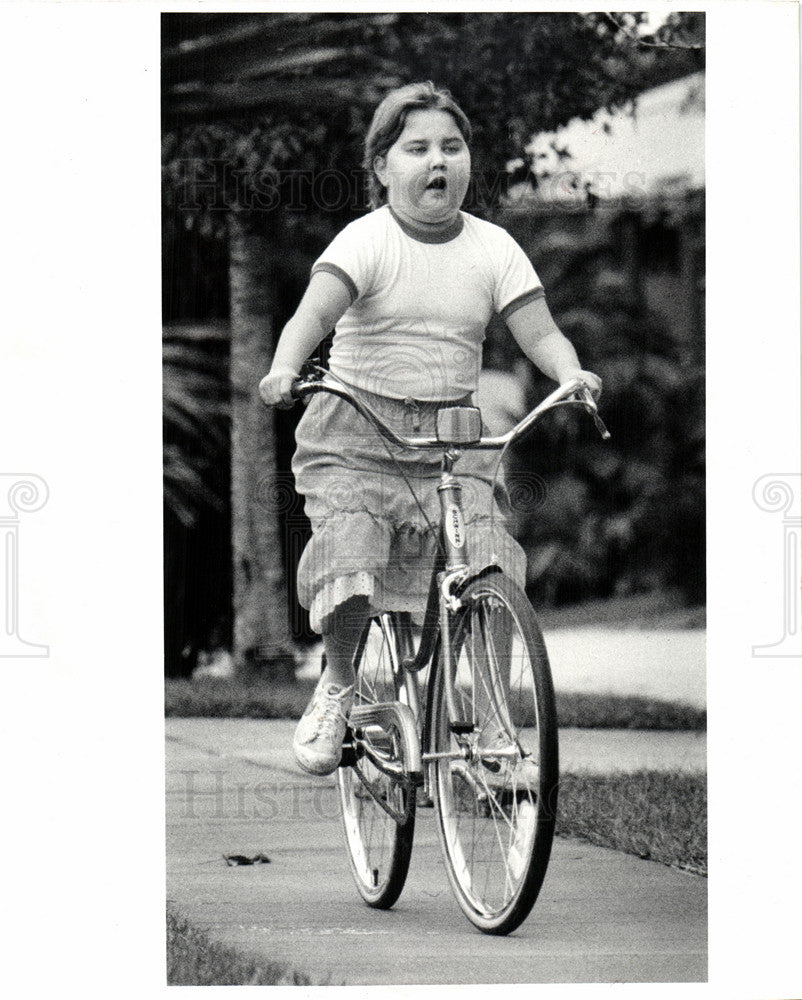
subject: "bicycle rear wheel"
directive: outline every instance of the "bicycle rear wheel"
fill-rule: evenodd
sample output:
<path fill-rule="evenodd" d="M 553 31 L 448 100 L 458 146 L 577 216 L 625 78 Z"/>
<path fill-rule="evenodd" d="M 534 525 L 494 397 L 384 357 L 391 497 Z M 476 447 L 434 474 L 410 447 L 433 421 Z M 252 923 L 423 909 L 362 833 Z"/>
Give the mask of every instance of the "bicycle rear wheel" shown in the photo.
<path fill-rule="evenodd" d="M 473 724 L 471 732 L 453 734 L 448 716 L 442 655 L 433 682 L 430 722 L 434 752 L 445 755 L 434 761 L 434 783 L 440 838 L 448 876 L 458 901 L 469 920 L 485 933 L 501 935 L 513 931 L 529 914 L 545 877 L 554 833 L 558 779 L 558 739 L 553 687 L 544 643 L 534 612 L 524 594 L 498 571 L 470 582 L 460 596 L 463 605 L 455 616 L 451 642 L 452 663 L 456 665 L 456 699 L 463 720 Z"/>
<path fill-rule="evenodd" d="M 386 909 L 397 901 L 407 877 L 412 848 L 415 820 L 415 789 L 387 775 L 377 768 L 363 752 L 345 750 L 343 763 L 337 773 L 342 818 L 351 867 L 358 890 L 365 901 L 372 907 Z M 402 683 L 395 624 L 389 615 L 383 615 L 369 622 L 360 640 L 355 657 L 355 705 L 367 705 L 400 700 Z M 363 737 L 371 740 L 378 750 L 397 759 L 401 740 L 399 732 L 372 727 Z"/>

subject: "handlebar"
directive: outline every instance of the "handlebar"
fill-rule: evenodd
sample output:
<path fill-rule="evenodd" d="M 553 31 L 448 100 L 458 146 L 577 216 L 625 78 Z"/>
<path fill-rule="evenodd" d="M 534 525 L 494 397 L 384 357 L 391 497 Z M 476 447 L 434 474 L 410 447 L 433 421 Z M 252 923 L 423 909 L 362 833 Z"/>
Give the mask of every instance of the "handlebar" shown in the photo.
<path fill-rule="evenodd" d="M 462 449 L 496 450 L 505 448 L 511 443 L 527 434 L 548 410 L 561 405 L 579 405 L 592 415 L 596 426 L 602 438 L 608 441 L 610 434 L 599 416 L 596 401 L 585 383 L 580 379 L 572 379 L 558 387 L 513 428 L 503 435 L 483 437 L 476 441 L 457 446 Z M 330 372 L 325 372 L 325 380 L 315 377 L 300 379 L 293 385 L 292 395 L 296 400 L 321 392 L 327 392 L 345 400 L 367 419 L 384 438 L 401 447 L 416 449 L 443 448 L 449 444 L 435 437 L 406 437 L 397 433 L 362 399 Z"/>

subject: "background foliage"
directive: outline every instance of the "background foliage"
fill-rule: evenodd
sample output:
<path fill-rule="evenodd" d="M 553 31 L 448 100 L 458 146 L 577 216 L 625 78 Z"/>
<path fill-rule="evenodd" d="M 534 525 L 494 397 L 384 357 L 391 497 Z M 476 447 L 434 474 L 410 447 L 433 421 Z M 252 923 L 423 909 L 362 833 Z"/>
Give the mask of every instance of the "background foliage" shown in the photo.
<path fill-rule="evenodd" d="M 622 242 L 644 236 L 644 213 L 618 213 L 602 207 L 571 216 L 544 212 L 507 213 L 505 223 L 532 258 L 545 285 L 556 322 L 575 345 L 583 364 L 603 377 L 601 412 L 613 438 L 603 444 L 591 422 L 570 411 L 556 411 L 515 454 L 515 466 L 541 479 L 536 503 L 519 509 L 516 530 L 528 553 L 530 594 L 538 604 L 551 604 L 670 588 L 678 590 L 689 604 L 705 602 L 705 393 L 703 328 L 670 323 L 649 308 L 636 268 L 622 262 Z M 661 226 L 662 238 L 669 242 L 674 230 L 704 232 L 704 208 L 698 198 L 687 201 Z M 532 404 L 550 391 L 550 384 L 533 369 L 529 395 Z M 492 336 L 504 336 L 497 327 Z"/>
<path fill-rule="evenodd" d="M 674 14 L 654 36 L 637 35 L 643 16 L 559 13 L 222 14 L 201 13 L 163 15 L 163 316 L 165 324 L 165 600 L 168 622 L 168 669 L 179 673 L 191 668 L 197 650 L 231 642 L 231 521 L 241 516 L 242 498 L 231 504 L 228 456 L 230 385 L 217 322 L 230 319 L 231 218 L 259 232 L 271 260 L 270 316 L 265 318 L 265 331 L 278 331 L 296 306 L 313 260 L 341 226 L 366 208 L 359 168 L 361 139 L 373 108 L 388 88 L 425 77 L 451 88 L 475 125 L 474 176 L 467 209 L 496 219 L 509 181 L 537 184 L 525 148 L 532 135 L 606 108 L 625 106 L 644 88 L 701 68 L 704 25 L 702 14 Z M 544 501 L 518 514 L 517 529 L 530 557 L 530 590 L 538 600 L 554 603 L 680 585 L 690 600 L 700 600 L 703 589 L 703 441 L 702 354 L 648 312 L 636 284 L 616 260 L 614 219 L 576 210 L 561 220 L 505 215 L 502 220 L 530 253 L 547 288 L 550 306 L 586 364 L 605 379 L 604 413 L 614 435 L 612 446 L 602 446 L 591 427 L 559 413 L 517 462 L 545 482 Z M 287 470 L 297 414 L 276 413 L 276 469 Z M 504 341 L 491 330 L 491 351 L 506 365 Z M 191 325 L 217 330 L 209 340 L 185 333 Z M 323 177 L 345 179 L 344 186 L 315 187 Z M 547 387 L 533 375 L 529 393 L 542 396 Z M 517 158 L 523 166 L 507 175 L 506 164 Z"/>

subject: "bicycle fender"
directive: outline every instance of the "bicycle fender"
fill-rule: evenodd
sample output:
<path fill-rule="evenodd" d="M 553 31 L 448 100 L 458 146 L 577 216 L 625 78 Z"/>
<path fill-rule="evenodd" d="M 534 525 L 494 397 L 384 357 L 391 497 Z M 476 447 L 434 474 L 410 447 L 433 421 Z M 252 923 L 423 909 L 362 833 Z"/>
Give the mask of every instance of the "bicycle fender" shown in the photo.
<path fill-rule="evenodd" d="M 502 567 L 495 563 L 491 563 L 480 570 L 467 576 L 457 589 L 456 593 L 458 597 L 474 582 L 483 578 L 495 572 L 503 573 Z"/>

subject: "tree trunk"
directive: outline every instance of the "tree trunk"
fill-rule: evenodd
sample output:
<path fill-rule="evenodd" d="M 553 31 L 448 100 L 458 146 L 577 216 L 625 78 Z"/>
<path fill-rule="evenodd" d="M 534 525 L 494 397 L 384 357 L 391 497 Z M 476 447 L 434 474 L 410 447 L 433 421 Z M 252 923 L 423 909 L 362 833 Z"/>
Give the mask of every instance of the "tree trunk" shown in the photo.
<path fill-rule="evenodd" d="M 282 492 L 277 482 L 274 416 L 260 401 L 257 383 L 268 370 L 275 350 L 275 279 L 270 242 L 239 216 L 230 215 L 231 359 L 231 457 L 234 645 L 234 659 L 240 673 L 248 676 L 257 673 L 276 679 L 295 679 L 281 539 L 280 500 Z"/>

